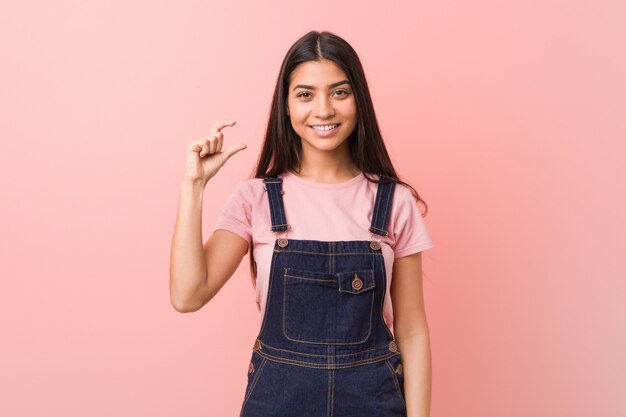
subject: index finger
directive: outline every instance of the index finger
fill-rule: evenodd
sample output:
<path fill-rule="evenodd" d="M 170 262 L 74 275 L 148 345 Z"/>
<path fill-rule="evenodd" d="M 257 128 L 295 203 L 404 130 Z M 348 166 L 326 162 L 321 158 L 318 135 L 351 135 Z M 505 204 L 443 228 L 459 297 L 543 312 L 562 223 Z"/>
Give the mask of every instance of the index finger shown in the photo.
<path fill-rule="evenodd" d="M 224 127 L 228 126 L 232 126 L 236 123 L 235 121 L 225 120 L 221 120 L 217 122 L 216 122 L 211 129 L 211 131 L 210 135 L 214 134 L 221 131 Z"/>

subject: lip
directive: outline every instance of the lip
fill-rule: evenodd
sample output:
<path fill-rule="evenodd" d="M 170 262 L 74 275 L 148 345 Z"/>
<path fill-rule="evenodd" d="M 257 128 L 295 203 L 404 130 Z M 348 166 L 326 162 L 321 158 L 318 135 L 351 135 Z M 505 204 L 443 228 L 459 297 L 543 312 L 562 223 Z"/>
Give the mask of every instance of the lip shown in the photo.
<path fill-rule="evenodd" d="M 337 125 L 341 124 L 338 122 L 334 122 L 330 123 L 321 123 L 308 125 L 312 127 L 313 126 L 324 126 L 337 124 Z"/>
<path fill-rule="evenodd" d="M 341 124 L 339 123 L 327 123 L 321 125 L 330 125 L 334 124 L 338 125 L 334 128 L 329 130 L 323 131 L 319 131 L 314 128 L 313 125 L 309 125 L 309 126 L 318 137 L 328 137 L 334 135 L 338 130 Z"/>

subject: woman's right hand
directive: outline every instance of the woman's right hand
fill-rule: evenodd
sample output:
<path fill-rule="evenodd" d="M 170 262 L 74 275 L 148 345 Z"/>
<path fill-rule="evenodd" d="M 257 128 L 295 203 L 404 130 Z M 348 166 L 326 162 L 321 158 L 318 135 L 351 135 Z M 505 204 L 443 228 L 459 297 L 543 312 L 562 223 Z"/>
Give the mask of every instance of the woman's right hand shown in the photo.
<path fill-rule="evenodd" d="M 243 143 L 235 144 L 222 151 L 223 141 L 224 134 L 220 131 L 227 126 L 232 126 L 237 122 L 223 120 L 215 123 L 212 128 L 208 136 L 196 141 L 187 143 L 186 162 L 186 166 L 184 175 L 184 179 L 193 183 L 199 183 L 204 186 L 217 172 L 232 155 L 248 147 Z"/>

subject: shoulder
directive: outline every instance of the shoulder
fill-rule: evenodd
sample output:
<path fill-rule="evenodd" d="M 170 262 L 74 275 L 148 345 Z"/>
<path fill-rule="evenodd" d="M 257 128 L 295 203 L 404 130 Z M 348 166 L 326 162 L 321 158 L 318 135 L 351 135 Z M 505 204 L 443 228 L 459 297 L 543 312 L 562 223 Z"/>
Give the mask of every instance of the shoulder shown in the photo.
<path fill-rule="evenodd" d="M 407 201 L 411 201 L 416 202 L 416 200 L 410 188 L 404 184 L 396 183 L 394 192 L 396 204 L 404 202 L 406 204 Z"/>
<path fill-rule="evenodd" d="M 395 186 L 395 190 L 394 193 L 402 198 L 407 198 L 407 196 L 413 197 L 412 196 L 411 190 L 407 185 L 396 182 Z"/>
<path fill-rule="evenodd" d="M 405 205 L 410 202 L 411 198 L 414 202 L 416 197 L 414 197 L 410 188 L 404 184 L 399 183 L 396 181 L 394 185 L 393 195 L 392 202 L 392 206 L 396 207 L 400 205 Z M 364 180 L 365 183 L 367 183 L 369 189 L 372 194 L 376 194 L 378 187 L 378 183 L 371 181 Z M 376 181 L 380 181 L 380 176 L 376 174 L 369 174 L 370 178 Z"/>
<path fill-rule="evenodd" d="M 419 214 L 421 218 L 421 214 L 418 203 L 411 188 L 404 184 L 397 183 L 396 182 L 392 207 L 392 216 L 396 217 L 407 217 L 414 216 Z"/>
<path fill-rule="evenodd" d="M 248 211 L 259 204 L 260 204 L 264 196 L 263 180 L 259 178 L 252 178 L 239 181 L 235 185 L 230 191 L 224 210 L 232 210 L 240 208 L 244 208 Z"/>
<path fill-rule="evenodd" d="M 244 180 L 240 181 L 234 186 L 233 194 L 250 197 L 263 193 L 263 178 L 251 178 Z"/>
<path fill-rule="evenodd" d="M 391 199 L 391 217 L 396 216 L 400 213 L 407 211 L 411 211 L 418 205 L 415 196 L 414 196 L 410 187 L 404 184 L 394 181 L 393 186 L 393 195 Z M 369 177 L 375 181 L 363 180 L 367 185 L 369 198 L 375 199 L 379 191 L 378 189 L 379 185 L 376 181 L 380 181 L 380 176 L 376 174 L 369 174 Z"/>

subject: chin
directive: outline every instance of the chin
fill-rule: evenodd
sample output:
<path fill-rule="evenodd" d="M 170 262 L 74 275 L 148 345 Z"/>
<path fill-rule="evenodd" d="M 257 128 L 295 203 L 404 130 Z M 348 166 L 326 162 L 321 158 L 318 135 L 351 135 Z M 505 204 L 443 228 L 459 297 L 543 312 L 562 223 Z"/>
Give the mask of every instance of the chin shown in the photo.
<path fill-rule="evenodd" d="M 335 150 L 344 144 L 345 140 L 341 141 L 333 140 L 320 141 L 317 137 L 316 139 L 307 141 L 307 146 L 322 151 L 331 151 Z"/>

